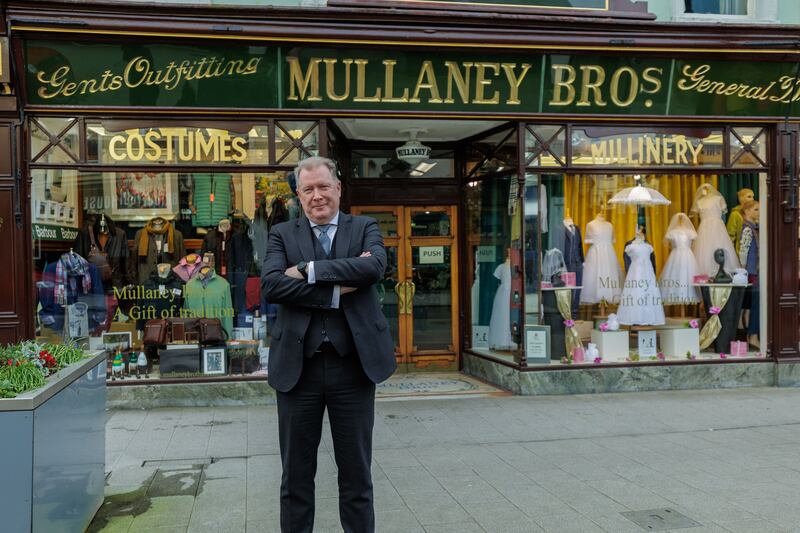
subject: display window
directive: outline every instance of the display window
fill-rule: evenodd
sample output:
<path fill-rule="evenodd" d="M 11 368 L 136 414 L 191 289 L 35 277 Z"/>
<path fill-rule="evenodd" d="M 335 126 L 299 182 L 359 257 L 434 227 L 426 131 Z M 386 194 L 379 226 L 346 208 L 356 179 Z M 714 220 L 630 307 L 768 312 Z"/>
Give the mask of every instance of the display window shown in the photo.
<path fill-rule="evenodd" d="M 467 183 L 471 278 L 471 350 L 479 354 L 528 366 L 620 364 L 763 357 L 767 326 L 767 215 L 766 131 L 759 127 L 656 130 L 536 125 L 526 127 L 526 174 L 521 179 L 514 175 L 492 175 Z M 670 168 L 669 172 L 657 172 L 659 165 Z"/>
<path fill-rule="evenodd" d="M 318 154 L 318 122 L 269 120 L 264 124 L 232 123 L 143 125 L 129 122 L 44 117 L 29 120 L 32 227 L 36 289 L 36 336 L 40 341 L 73 343 L 108 352 L 109 380 L 224 379 L 234 376 L 266 376 L 270 329 L 275 321 L 276 307 L 260 297 L 260 274 L 270 227 L 299 216 L 301 210 L 294 193 L 293 167 L 300 158 Z"/>

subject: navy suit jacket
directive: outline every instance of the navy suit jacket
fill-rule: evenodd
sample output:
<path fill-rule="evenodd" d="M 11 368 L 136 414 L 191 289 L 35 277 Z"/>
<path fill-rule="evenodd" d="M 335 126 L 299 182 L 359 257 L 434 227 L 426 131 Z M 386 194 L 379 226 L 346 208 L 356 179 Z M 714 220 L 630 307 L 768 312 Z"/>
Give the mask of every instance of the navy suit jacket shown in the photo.
<path fill-rule="evenodd" d="M 278 391 L 287 392 L 297 383 L 303 368 L 303 343 L 311 318 L 312 311 L 330 309 L 334 285 L 357 287 L 356 291 L 341 296 L 339 307 L 343 312 L 353 337 L 359 359 L 366 374 L 375 384 L 389 377 L 396 369 L 394 346 L 386 319 L 381 310 L 375 285 L 383 279 L 387 258 L 378 223 L 372 218 L 341 213 L 333 244 L 333 259 L 315 260 L 314 237 L 307 219 L 301 218 L 275 225 L 270 231 L 262 272 L 262 295 L 271 303 L 278 304 L 277 321 L 271 335 L 268 382 Z M 285 276 L 284 271 L 302 261 L 314 261 L 315 284 Z M 372 253 L 371 257 L 359 257 L 364 250 Z"/>

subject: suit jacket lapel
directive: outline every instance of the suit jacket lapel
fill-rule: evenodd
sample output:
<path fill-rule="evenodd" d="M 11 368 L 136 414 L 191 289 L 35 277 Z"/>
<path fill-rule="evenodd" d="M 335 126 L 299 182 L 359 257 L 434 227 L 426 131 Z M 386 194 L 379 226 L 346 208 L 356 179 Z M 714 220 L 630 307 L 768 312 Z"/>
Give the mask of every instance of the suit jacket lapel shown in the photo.
<path fill-rule="evenodd" d="M 348 253 L 352 232 L 352 217 L 351 215 L 340 212 L 339 218 L 339 222 L 334 241 L 334 253 L 336 258 L 344 258 L 348 257 Z"/>
<path fill-rule="evenodd" d="M 303 261 L 309 262 L 315 260 L 315 255 L 314 244 L 312 240 L 314 237 L 313 232 L 308 221 L 305 217 L 301 217 L 296 220 L 295 229 L 296 241 L 300 250 L 300 254 Z"/>

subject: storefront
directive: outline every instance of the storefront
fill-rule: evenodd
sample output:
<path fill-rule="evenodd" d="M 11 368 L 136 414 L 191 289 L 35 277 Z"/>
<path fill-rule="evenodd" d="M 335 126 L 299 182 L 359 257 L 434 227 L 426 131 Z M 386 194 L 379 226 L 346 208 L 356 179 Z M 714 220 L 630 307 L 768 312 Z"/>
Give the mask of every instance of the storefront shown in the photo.
<path fill-rule="evenodd" d="M 275 308 L 260 297 L 260 266 L 270 225 L 300 216 L 292 168 L 304 157 L 321 154 L 338 161 L 347 210 L 377 218 L 390 256 L 385 279 L 376 289 L 394 337 L 401 371 L 461 369 L 524 394 L 774 384 L 775 367 L 789 369 L 798 355 L 797 100 L 798 51 L 785 47 L 786 36 L 705 27 L 684 28 L 653 24 L 638 10 L 623 15 L 641 21 L 609 23 L 586 13 L 563 11 L 587 26 L 567 43 L 556 36 L 575 19 L 493 15 L 485 25 L 471 12 L 452 11 L 454 26 L 440 26 L 424 8 L 401 12 L 373 10 L 369 24 L 359 7 L 259 12 L 175 8 L 171 29 L 132 7 L 111 12 L 92 4 L 81 13 L 10 3 L 7 13 L 20 114 L 20 185 L 24 190 L 20 231 L 31 245 L 15 291 L 30 310 L 22 316 L 25 337 L 108 349 L 112 383 L 263 380 Z M 206 318 L 219 325 L 217 333 L 199 325 Z M 330 17 L 347 14 L 353 22 L 332 22 Z M 326 36 L 310 30 L 324 22 Z"/>

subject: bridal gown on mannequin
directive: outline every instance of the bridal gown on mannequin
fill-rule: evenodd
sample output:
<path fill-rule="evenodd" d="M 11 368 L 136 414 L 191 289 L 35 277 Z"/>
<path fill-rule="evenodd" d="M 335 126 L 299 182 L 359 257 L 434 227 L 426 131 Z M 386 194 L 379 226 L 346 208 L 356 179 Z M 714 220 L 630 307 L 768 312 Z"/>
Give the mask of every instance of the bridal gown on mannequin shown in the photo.
<path fill-rule="evenodd" d="M 604 301 L 608 303 L 617 302 L 621 291 L 622 272 L 613 245 L 614 239 L 613 226 L 600 215 L 587 224 L 583 242 L 592 244 L 585 257 L 583 273 L 583 287 L 580 298 L 581 303 L 588 303 L 592 304 Z"/>
<path fill-rule="evenodd" d="M 653 248 L 649 243 L 639 240 L 635 240 L 624 249 L 631 258 L 631 264 L 625 282 L 617 313 L 619 322 L 626 325 L 660 325 L 665 323 L 665 317 L 661 297 L 661 293 L 658 287 L 655 274 L 650 259 Z"/>
<path fill-rule="evenodd" d="M 661 274 L 660 285 L 663 303 L 667 305 L 674 304 L 692 304 L 700 301 L 698 288 L 693 286 L 694 276 L 700 274 L 700 268 L 697 260 L 691 248 L 692 242 L 697 238 L 697 234 L 691 221 L 685 213 L 677 213 L 673 217 L 665 236 L 672 248 Z"/>
<path fill-rule="evenodd" d="M 511 336 L 510 316 L 511 274 L 510 261 L 506 260 L 503 264 L 499 265 L 494 272 L 494 276 L 500 281 L 500 285 L 497 290 L 494 298 L 492 312 L 489 327 L 489 345 L 491 349 L 507 350 L 517 348 Z"/>
<path fill-rule="evenodd" d="M 700 273 L 714 277 L 719 268 L 714 259 L 715 249 L 723 249 L 725 253 L 724 269 L 729 273 L 740 267 L 736 252 L 728 234 L 722 216 L 727 210 L 726 202 L 720 193 L 711 185 L 707 183 L 700 186 L 696 194 L 691 212 L 699 214 L 700 222 L 697 231 L 697 235 L 692 248 L 699 265 Z"/>

